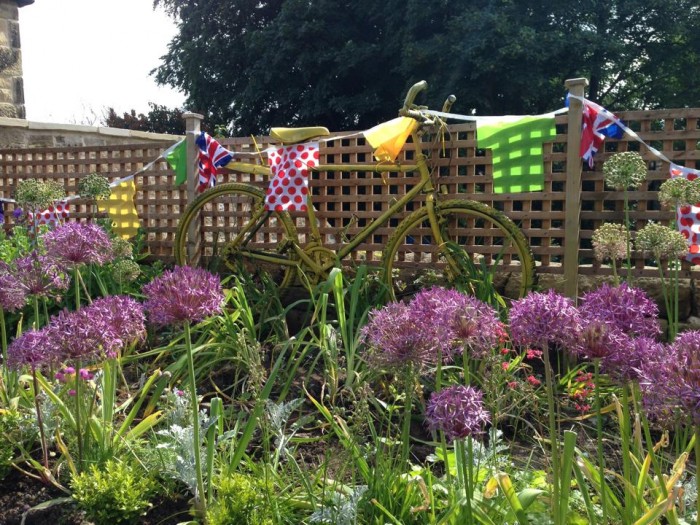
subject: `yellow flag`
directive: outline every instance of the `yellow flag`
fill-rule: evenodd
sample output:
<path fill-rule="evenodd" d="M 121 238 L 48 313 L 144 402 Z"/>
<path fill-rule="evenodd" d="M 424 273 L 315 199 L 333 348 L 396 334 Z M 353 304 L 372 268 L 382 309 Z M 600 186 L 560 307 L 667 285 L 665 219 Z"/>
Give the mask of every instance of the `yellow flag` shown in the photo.
<path fill-rule="evenodd" d="M 375 158 L 379 161 L 385 161 L 392 162 L 395 160 L 409 136 L 416 128 L 418 124 L 417 120 L 407 117 L 399 117 L 378 125 L 364 132 L 365 137 L 371 146 L 375 149 L 374 154 Z"/>
<path fill-rule="evenodd" d="M 100 212 L 106 212 L 112 220 L 114 224 L 114 230 L 121 238 L 128 239 L 135 236 L 140 225 L 139 218 L 134 203 L 134 198 L 136 190 L 135 184 L 133 179 L 121 183 L 117 186 L 112 188 L 112 194 L 107 198 L 96 201 Z"/>

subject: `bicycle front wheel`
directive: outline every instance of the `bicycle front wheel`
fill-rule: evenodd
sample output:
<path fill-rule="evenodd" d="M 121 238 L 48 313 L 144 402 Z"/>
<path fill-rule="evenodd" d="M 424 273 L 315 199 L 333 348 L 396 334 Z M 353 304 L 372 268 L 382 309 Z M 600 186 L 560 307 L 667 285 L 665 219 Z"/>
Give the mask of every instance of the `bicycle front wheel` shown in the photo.
<path fill-rule="evenodd" d="M 211 188 L 195 198 L 187 207 L 179 221 L 175 240 L 174 253 L 177 264 L 203 267 L 220 274 L 244 272 L 254 276 L 268 275 L 277 286 L 284 287 L 292 283 L 295 275 L 295 262 L 290 254 L 284 253 L 290 239 L 296 239 L 296 230 L 288 214 L 275 212 L 269 215 L 264 209 L 264 193 L 256 187 L 240 183 L 226 183 Z"/>
<path fill-rule="evenodd" d="M 521 297 L 533 287 L 535 265 L 529 245 L 521 230 L 504 214 L 482 203 L 468 200 L 453 200 L 437 204 L 435 208 L 442 243 L 438 243 L 434 237 L 427 211 L 424 207 L 415 211 L 399 224 L 398 229 L 389 240 L 383 256 L 385 280 L 394 299 L 414 293 L 420 288 L 428 285 L 459 286 L 476 295 L 488 295 L 490 286 L 500 294 Z"/>

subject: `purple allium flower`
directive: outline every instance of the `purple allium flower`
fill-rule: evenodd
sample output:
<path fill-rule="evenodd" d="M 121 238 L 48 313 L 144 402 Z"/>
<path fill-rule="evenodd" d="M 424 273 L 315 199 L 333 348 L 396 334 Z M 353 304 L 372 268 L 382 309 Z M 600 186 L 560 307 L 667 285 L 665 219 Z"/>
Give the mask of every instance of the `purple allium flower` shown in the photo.
<path fill-rule="evenodd" d="M 432 394 L 426 410 L 426 415 L 430 428 L 434 430 L 442 430 L 448 439 L 453 440 L 463 439 L 469 436 L 477 435 L 484 431 L 484 427 L 490 420 L 490 416 L 483 406 L 482 398 L 483 394 L 474 388 L 460 385 L 454 385 Z"/>
<path fill-rule="evenodd" d="M 104 357 L 113 357 L 122 345 L 122 341 L 117 336 L 112 326 L 110 317 L 99 311 L 94 311 L 89 306 L 77 311 L 63 310 L 51 319 L 46 328 L 48 336 L 60 361 L 71 361 L 75 360 L 88 361 Z"/>
<path fill-rule="evenodd" d="M 224 297 L 219 277 L 214 275 L 203 269 L 186 266 L 181 266 L 165 272 L 143 287 L 143 291 L 147 298 L 145 307 L 153 324 L 160 325 L 180 324 L 186 322 L 197 322 L 222 311 Z"/>
<path fill-rule="evenodd" d="M 7 349 L 8 363 L 8 367 L 14 369 L 19 369 L 23 366 L 28 366 L 33 369 L 40 368 L 56 361 L 56 356 L 54 352 L 54 348 L 47 333 L 46 328 L 41 330 L 31 330 L 24 332 L 17 338 L 9 344 Z"/>
<path fill-rule="evenodd" d="M 421 330 L 426 337 L 432 337 L 435 349 L 440 349 L 443 356 L 448 357 L 454 354 L 463 352 L 465 348 L 470 349 L 470 355 L 477 358 L 483 358 L 497 345 L 502 327 L 496 311 L 489 305 L 473 297 L 455 290 L 436 287 L 419 292 L 414 298 L 409 306 L 414 318 L 414 322 L 425 326 L 416 326 L 415 330 Z"/>
<path fill-rule="evenodd" d="M 639 381 L 639 372 L 646 362 L 655 362 L 664 357 L 667 352 L 664 344 L 659 342 L 652 338 L 642 337 L 638 338 L 633 338 L 631 348 L 627 345 L 623 346 L 617 351 L 609 355 L 602 363 L 602 371 L 617 381 L 624 384 L 630 381 Z"/>
<path fill-rule="evenodd" d="M 639 373 L 639 383 L 643 396 L 643 403 L 650 416 L 663 424 L 670 425 L 680 421 L 700 423 L 700 331 L 689 331 L 679 334 L 673 344 L 659 346 L 655 354 L 640 362 Z"/>
<path fill-rule="evenodd" d="M 582 330 L 581 316 L 571 300 L 557 293 L 553 290 L 544 293 L 532 292 L 525 297 L 513 302 L 509 314 L 511 338 L 514 344 L 526 347 L 530 346 L 541 347 L 545 345 L 553 345 L 560 348 L 571 350 L 575 350 Z"/>
<path fill-rule="evenodd" d="M 617 352 L 621 352 L 628 356 L 631 352 L 631 349 L 633 345 L 632 340 L 626 333 L 611 324 L 598 320 L 594 320 L 584 325 L 581 333 L 577 352 L 589 359 L 599 359 L 604 360 Z M 626 351 L 622 350 L 624 348 L 630 349 Z"/>
<path fill-rule="evenodd" d="M 112 244 L 106 232 L 96 224 L 71 222 L 64 224 L 45 234 L 44 239 L 47 254 L 70 268 L 85 264 L 103 264 L 112 260 L 113 256 Z"/>
<path fill-rule="evenodd" d="M 420 291 L 410 303 L 392 303 L 379 310 L 370 311 L 368 324 L 363 328 L 363 339 L 375 350 L 374 357 L 380 362 L 388 366 L 399 367 L 410 364 L 420 368 L 436 364 L 440 356 L 447 361 L 467 348 L 472 357 L 483 358 L 498 342 L 502 327 L 495 310 L 485 303 L 455 290 L 436 287 Z"/>
<path fill-rule="evenodd" d="M 13 211 L 13 216 L 16 220 L 23 216 L 23 212 L 22 208 L 18 207 L 14 207 L 16 208 Z"/>
<path fill-rule="evenodd" d="M 0 309 L 7 311 L 13 311 L 21 309 L 25 305 L 26 297 L 26 292 L 18 278 L 10 270 L 6 263 L 0 261 Z"/>
<path fill-rule="evenodd" d="M 434 346 L 435 340 L 430 334 L 426 335 L 424 328 L 415 317 L 409 306 L 404 303 L 391 303 L 382 308 L 370 311 L 368 322 L 362 330 L 362 337 L 374 350 L 373 357 L 379 364 L 399 368 L 410 365 L 420 369 L 437 363 L 438 356 L 438 349 Z"/>
<path fill-rule="evenodd" d="M 27 295 L 41 297 L 57 297 L 69 287 L 70 279 L 59 266 L 53 258 L 39 255 L 37 252 L 33 252 L 29 255 L 15 260 L 16 275 Z"/>
<path fill-rule="evenodd" d="M 85 308 L 90 314 L 105 320 L 114 338 L 120 341 L 119 347 L 122 347 L 144 338 L 146 334 L 145 321 L 145 316 L 142 305 L 137 301 L 127 296 L 109 296 L 103 298 L 97 299 L 90 305 Z"/>
<path fill-rule="evenodd" d="M 662 332 L 658 318 L 658 307 L 654 301 L 650 299 L 643 290 L 631 287 L 624 283 L 619 286 L 611 286 L 605 283 L 598 289 L 587 293 L 582 296 L 579 310 L 584 319 L 595 319 L 609 323 L 631 336 L 654 338 Z"/>

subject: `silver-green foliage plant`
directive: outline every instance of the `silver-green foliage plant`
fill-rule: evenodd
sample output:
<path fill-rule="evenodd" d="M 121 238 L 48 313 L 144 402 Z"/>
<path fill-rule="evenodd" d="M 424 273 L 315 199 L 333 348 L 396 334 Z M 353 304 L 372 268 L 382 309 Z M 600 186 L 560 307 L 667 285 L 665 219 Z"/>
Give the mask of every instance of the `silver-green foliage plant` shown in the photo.
<path fill-rule="evenodd" d="M 109 459 L 102 468 L 92 464 L 89 470 L 77 475 L 72 481 L 73 497 L 77 502 L 79 507 L 85 511 L 88 517 L 98 525 L 111 525 L 117 523 L 138 523 L 140 516 L 144 515 L 150 506 L 150 497 L 154 494 L 156 486 L 154 481 L 139 468 L 128 463 Z"/>

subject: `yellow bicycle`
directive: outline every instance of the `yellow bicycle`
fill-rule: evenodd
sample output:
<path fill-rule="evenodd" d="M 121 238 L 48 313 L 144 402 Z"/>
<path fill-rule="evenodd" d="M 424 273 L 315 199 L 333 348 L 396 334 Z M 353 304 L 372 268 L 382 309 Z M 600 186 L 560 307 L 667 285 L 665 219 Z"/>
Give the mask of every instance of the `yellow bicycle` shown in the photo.
<path fill-rule="evenodd" d="M 433 182 L 428 156 L 421 146 L 420 137 L 427 132 L 439 135 L 445 124 L 439 117 L 425 113 L 426 108 L 414 104 L 415 96 L 428 86 L 423 80 L 411 87 L 398 115 L 413 119 L 418 123 L 411 135 L 416 150 L 415 163 L 341 164 L 318 165 L 311 169 L 316 172 L 360 172 L 399 176 L 417 171 L 420 180 L 402 196 L 398 196 L 381 215 L 369 221 L 336 250 L 324 245 L 310 191 L 305 212 L 269 211 L 264 206 L 265 192 L 254 184 L 235 182 L 218 185 L 202 193 L 187 206 L 179 222 L 175 240 L 176 264 L 206 265 L 216 256 L 232 271 L 266 272 L 281 288 L 293 284 L 301 271 L 311 280 L 321 279 L 379 229 L 408 208 L 414 210 L 400 221 L 383 250 L 381 261 L 383 280 L 395 298 L 404 287 L 405 277 L 416 265 L 428 263 L 432 271 L 449 284 L 459 280 L 482 279 L 486 273 L 507 271 L 518 277 L 518 294 L 523 295 L 533 286 L 535 265 L 528 242 L 519 228 L 505 215 L 483 203 L 464 199 L 440 200 L 439 186 Z M 329 133 L 326 128 L 271 129 L 271 137 L 284 145 L 306 142 Z M 234 173 L 271 176 L 270 168 L 256 163 L 236 161 L 225 166 Z M 448 112 L 454 100 L 452 96 L 444 103 L 443 112 Z M 305 226 L 298 232 L 297 223 Z"/>

